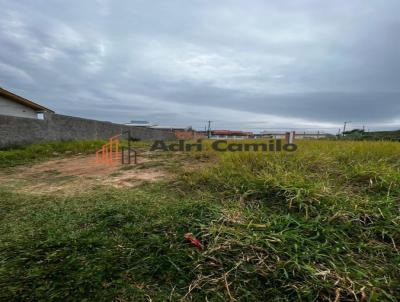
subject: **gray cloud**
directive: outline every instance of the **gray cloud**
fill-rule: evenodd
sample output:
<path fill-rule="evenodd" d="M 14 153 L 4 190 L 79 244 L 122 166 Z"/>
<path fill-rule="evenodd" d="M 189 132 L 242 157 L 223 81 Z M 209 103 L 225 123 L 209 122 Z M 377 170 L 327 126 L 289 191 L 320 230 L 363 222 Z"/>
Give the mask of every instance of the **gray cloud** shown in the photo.
<path fill-rule="evenodd" d="M 60 113 L 123 122 L 133 119 L 146 119 L 164 124 L 203 126 L 207 119 L 215 120 L 216 126 L 255 129 L 278 127 L 293 128 L 301 127 L 335 129 L 345 120 L 354 120 L 354 126 L 365 124 L 375 128 L 400 125 L 400 60 L 399 17 L 400 2 L 393 0 L 366 3 L 362 0 L 322 2 L 315 0 L 293 1 L 160 1 L 156 3 L 145 1 L 123 1 L 113 2 L 105 0 L 76 2 L 52 1 L 0 1 L 0 86 L 42 103 Z"/>

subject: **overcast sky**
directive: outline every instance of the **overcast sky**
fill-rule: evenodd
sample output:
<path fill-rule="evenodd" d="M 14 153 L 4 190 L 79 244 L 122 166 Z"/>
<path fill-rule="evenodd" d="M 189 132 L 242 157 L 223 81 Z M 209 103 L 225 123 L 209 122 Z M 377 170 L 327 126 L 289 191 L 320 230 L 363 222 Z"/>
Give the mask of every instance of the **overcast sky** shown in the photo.
<path fill-rule="evenodd" d="M 346 121 L 352 121 L 353 128 L 365 125 L 370 128 L 400 128 L 400 0 L 367 1 L 363 0 L 346 0 L 324 1 L 319 0 L 207 1 L 174 0 L 152 1 L 93 1 L 30 1 L 0 0 L 0 86 L 53 109 L 57 113 L 118 122 L 127 122 L 131 120 L 147 120 L 164 125 L 192 126 L 203 129 L 207 120 L 212 120 L 214 128 L 250 129 L 255 130 L 278 128 L 337 130 Z"/>

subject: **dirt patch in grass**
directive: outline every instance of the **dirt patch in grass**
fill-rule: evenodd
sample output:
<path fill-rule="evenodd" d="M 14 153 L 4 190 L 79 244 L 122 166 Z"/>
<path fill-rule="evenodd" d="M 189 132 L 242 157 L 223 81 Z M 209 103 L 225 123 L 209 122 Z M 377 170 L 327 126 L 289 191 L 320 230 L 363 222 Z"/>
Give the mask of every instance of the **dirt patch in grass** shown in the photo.
<path fill-rule="evenodd" d="M 120 165 L 116 164 L 110 165 L 104 164 L 100 164 L 96 163 L 95 158 L 92 154 L 88 156 L 78 156 L 57 160 L 53 160 L 26 168 L 21 167 L 17 170 L 28 176 L 34 176 L 50 170 L 55 171 L 62 175 L 68 175 L 89 177 L 93 177 L 106 175 L 110 173 L 116 169 Z"/>
<path fill-rule="evenodd" d="M 53 160 L 30 166 L 21 166 L 0 171 L 0 182 L 3 187 L 8 187 L 23 192 L 29 193 L 46 194 L 50 193 L 73 194 L 80 193 L 98 188 L 100 186 L 111 186 L 119 188 L 124 187 L 135 187 L 147 182 L 154 182 L 162 180 L 171 180 L 176 176 L 180 168 L 185 169 L 190 166 L 187 159 L 183 160 L 180 156 L 171 156 L 169 159 L 162 155 L 145 152 L 138 157 L 138 164 L 124 165 L 119 162 L 108 164 L 96 163 L 95 155 L 80 155 L 61 159 Z M 198 162 L 193 162 L 193 167 L 199 168 Z"/>
<path fill-rule="evenodd" d="M 27 167 L 20 167 L 10 170 L 0 172 L 0 180 L 3 186 L 14 188 L 24 192 L 35 193 L 78 193 L 93 189 L 98 186 L 110 185 L 118 187 L 127 186 L 131 187 L 139 184 L 143 181 L 154 181 L 167 176 L 167 174 L 153 169 L 137 169 L 141 166 L 148 162 L 148 158 L 140 158 L 139 165 L 123 165 L 119 162 L 110 165 L 108 164 L 96 163 L 94 155 L 76 156 L 57 160 L 53 160 Z"/>
<path fill-rule="evenodd" d="M 165 171 L 153 169 L 136 169 L 134 170 L 126 171 L 120 175 L 116 175 L 105 180 L 104 183 L 118 188 L 123 187 L 135 187 L 145 182 L 153 182 L 158 181 L 164 179 L 170 179 L 174 176 Z"/>

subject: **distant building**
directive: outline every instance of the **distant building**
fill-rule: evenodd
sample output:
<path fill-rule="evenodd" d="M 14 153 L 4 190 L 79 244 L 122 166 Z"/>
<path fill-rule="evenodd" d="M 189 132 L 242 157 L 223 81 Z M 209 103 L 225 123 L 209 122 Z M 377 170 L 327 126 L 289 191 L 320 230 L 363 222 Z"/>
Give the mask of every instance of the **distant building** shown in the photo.
<path fill-rule="evenodd" d="M 154 125 L 150 127 L 154 129 L 165 130 L 172 130 L 170 131 L 182 130 L 182 131 L 187 129 L 191 127 L 169 126 L 171 125 Z"/>
<path fill-rule="evenodd" d="M 234 130 L 211 130 L 210 133 L 210 138 L 213 139 L 243 139 L 254 138 L 254 134 L 251 132 L 240 131 Z"/>
<path fill-rule="evenodd" d="M 125 124 L 125 125 L 138 127 L 152 127 L 157 125 L 155 124 L 153 124 L 147 121 L 134 120 L 130 121 L 131 122 Z"/>
<path fill-rule="evenodd" d="M 311 132 L 303 131 L 301 132 L 297 131 L 297 132 L 293 131 L 289 132 L 285 131 L 263 131 L 258 134 L 255 135 L 260 138 L 282 139 L 286 139 L 288 134 L 289 133 L 293 133 L 294 140 L 295 139 L 316 139 L 329 137 L 330 135 L 326 133 L 315 131 L 317 132 Z"/>
<path fill-rule="evenodd" d="M 22 97 L 12 93 L 0 87 L 0 114 L 3 115 L 28 118 L 41 119 L 43 118 L 43 114 L 46 112 L 54 113 L 55 112 L 43 106 Z"/>
<path fill-rule="evenodd" d="M 175 130 L 174 132 L 177 139 L 182 139 L 186 140 L 195 139 L 203 139 L 207 137 L 202 133 L 191 129 L 187 129 L 185 130 Z"/>
<path fill-rule="evenodd" d="M 258 138 L 262 138 L 279 139 L 285 139 L 287 132 L 285 131 L 261 131 L 260 133 L 255 135 Z"/>
<path fill-rule="evenodd" d="M 295 134 L 295 138 L 298 139 L 315 139 L 326 138 L 332 136 L 334 135 L 332 135 L 327 133 L 319 132 L 296 132 Z"/>
<path fill-rule="evenodd" d="M 150 127 L 154 129 L 168 130 L 172 131 L 175 135 L 177 139 L 181 140 L 200 139 L 206 138 L 206 136 L 201 132 L 196 131 L 191 128 L 193 127 L 187 127 L 167 126 L 163 126 L 158 125 L 156 126 Z"/>

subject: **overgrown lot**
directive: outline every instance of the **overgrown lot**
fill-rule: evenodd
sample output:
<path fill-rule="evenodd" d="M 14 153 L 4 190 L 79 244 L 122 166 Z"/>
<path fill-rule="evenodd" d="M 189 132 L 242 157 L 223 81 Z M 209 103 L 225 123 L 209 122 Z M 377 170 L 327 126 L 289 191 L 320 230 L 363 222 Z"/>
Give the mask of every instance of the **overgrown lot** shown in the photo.
<path fill-rule="evenodd" d="M 294 153 L 223 153 L 190 154 L 183 158 L 197 168 L 187 170 L 175 168 L 176 177 L 131 188 L 113 188 L 103 185 L 94 190 L 69 196 L 53 194 L 24 194 L 3 184 L 0 193 L 0 299 L 6 301 L 18 300 L 29 301 L 45 300 L 62 301 L 74 300 L 127 301 L 287 301 L 399 301 L 400 294 L 400 143 L 312 141 L 299 143 L 299 149 Z M 183 238 L 190 231 L 202 242 L 204 249 L 198 250 Z M 167 162 L 171 155 L 153 154 Z M 198 165 L 199 161 L 210 161 L 212 165 Z"/>

